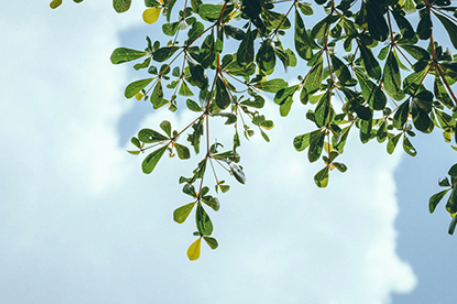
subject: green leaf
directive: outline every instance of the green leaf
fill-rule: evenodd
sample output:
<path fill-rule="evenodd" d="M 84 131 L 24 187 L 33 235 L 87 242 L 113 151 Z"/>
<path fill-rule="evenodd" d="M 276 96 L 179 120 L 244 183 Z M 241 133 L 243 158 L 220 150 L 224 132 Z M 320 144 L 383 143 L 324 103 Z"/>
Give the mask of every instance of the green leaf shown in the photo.
<path fill-rule="evenodd" d="M 449 234 L 452 235 L 454 234 L 455 229 L 457 225 L 457 216 L 454 216 L 449 226 L 448 231 Z"/>
<path fill-rule="evenodd" d="M 450 97 L 448 93 L 439 76 L 438 75 L 435 77 L 434 90 L 434 91 L 436 99 L 443 103 L 445 106 L 449 108 L 453 108 L 454 106 L 453 102 Z"/>
<path fill-rule="evenodd" d="M 388 38 L 389 34 L 389 29 L 386 21 L 382 13 L 382 7 L 372 2 L 375 1 L 367 1 L 366 4 L 367 19 L 368 27 L 371 36 L 375 39 L 379 41 L 384 41 Z"/>
<path fill-rule="evenodd" d="M 428 114 L 417 102 L 413 102 L 411 112 L 413 119 L 413 123 L 416 129 L 423 132 L 428 133 L 429 127 L 432 122 Z"/>
<path fill-rule="evenodd" d="M 457 211 L 457 187 L 453 187 L 452 190 L 447 202 L 446 206 L 446 210 L 452 215 L 456 213 Z"/>
<path fill-rule="evenodd" d="M 276 61 L 276 58 L 274 50 L 271 44 L 272 44 L 271 40 L 265 40 L 261 45 L 258 52 L 256 57 L 256 61 L 261 71 L 262 71 L 267 75 L 269 75 L 273 73 Z"/>
<path fill-rule="evenodd" d="M 230 105 L 231 101 L 231 99 L 228 92 L 225 84 L 223 80 L 219 77 L 217 77 L 215 89 L 216 93 L 215 98 L 216 105 L 221 109 L 225 109 Z"/>
<path fill-rule="evenodd" d="M 394 151 L 399 141 L 402 134 L 403 133 L 400 133 L 392 137 L 389 137 L 389 140 L 387 146 L 387 152 L 390 154 L 392 154 Z"/>
<path fill-rule="evenodd" d="M 295 18 L 295 25 L 294 38 L 295 48 L 299 56 L 304 59 L 308 61 L 312 58 L 313 54 L 312 43 L 309 38 L 307 34 L 305 26 L 301 17 L 296 9 Z"/>
<path fill-rule="evenodd" d="M 171 132 L 172 128 L 171 127 L 171 123 L 169 121 L 165 120 L 160 124 L 160 128 L 170 137 L 171 137 Z"/>
<path fill-rule="evenodd" d="M 195 202 L 193 203 L 187 204 L 174 210 L 173 215 L 173 217 L 174 221 L 181 224 L 184 223 L 187 218 L 191 212 L 195 204 Z"/>
<path fill-rule="evenodd" d="M 406 122 L 408 118 L 409 114 L 409 100 L 407 100 L 401 104 L 395 113 L 393 120 L 393 126 L 398 129 L 402 129 Z"/>
<path fill-rule="evenodd" d="M 430 56 L 428 52 L 422 48 L 416 45 L 404 44 L 398 44 L 398 45 L 414 58 L 417 60 L 419 60 L 423 59 L 427 60 Z"/>
<path fill-rule="evenodd" d="M 179 91 L 179 95 L 184 96 L 193 96 L 194 94 L 185 81 L 182 81 L 181 87 L 180 87 Z"/>
<path fill-rule="evenodd" d="M 131 139 L 131 143 L 135 145 L 136 147 L 140 149 L 142 148 L 141 145 L 140 141 L 135 137 L 132 137 Z"/>
<path fill-rule="evenodd" d="M 397 60 L 395 57 L 393 52 L 390 52 L 388 56 L 384 68 L 383 79 L 384 89 L 388 92 L 390 96 L 397 100 L 401 100 L 404 98 L 404 94 L 399 94 L 401 90 L 401 76 Z"/>
<path fill-rule="evenodd" d="M 323 188 L 327 187 L 329 178 L 329 168 L 326 166 L 315 175 L 314 178 L 315 183 L 318 187 Z"/>
<path fill-rule="evenodd" d="M 212 31 L 210 35 L 207 35 L 201 47 L 199 61 L 203 68 L 206 69 L 214 64 L 216 57 L 214 38 L 214 32 Z"/>
<path fill-rule="evenodd" d="M 444 187 L 450 187 L 451 185 L 448 178 L 447 177 L 439 181 L 439 186 Z"/>
<path fill-rule="evenodd" d="M 304 83 L 304 88 L 308 93 L 312 93 L 316 91 L 320 88 L 323 78 L 323 56 L 321 51 L 318 56 L 312 67 L 306 76 Z"/>
<path fill-rule="evenodd" d="M 190 153 L 189 149 L 185 146 L 177 143 L 175 141 L 174 145 L 176 149 L 178 156 L 181 159 L 189 159 L 190 157 Z"/>
<path fill-rule="evenodd" d="M 178 21 L 176 22 L 170 23 L 166 23 L 162 24 L 162 32 L 166 35 L 170 36 L 174 36 L 179 28 L 179 25 L 182 24 Z"/>
<path fill-rule="evenodd" d="M 200 4 L 198 7 L 198 13 L 203 20 L 208 21 L 214 21 L 218 19 L 224 7 L 223 5 L 207 4 Z"/>
<path fill-rule="evenodd" d="M 150 174 L 154 169 L 157 164 L 160 160 L 164 153 L 167 149 L 168 145 L 154 151 L 147 156 L 144 160 L 142 164 L 142 169 L 145 174 Z"/>
<path fill-rule="evenodd" d="M 188 40 L 186 41 L 186 45 L 187 44 L 193 41 L 199 37 L 204 31 L 204 26 L 200 21 L 199 23 L 198 21 L 193 23 L 191 28 L 188 32 Z"/>
<path fill-rule="evenodd" d="M 193 185 L 191 184 L 185 184 L 182 191 L 184 191 L 182 192 L 188 195 L 196 198 L 197 196 L 197 194 Z"/>
<path fill-rule="evenodd" d="M 237 62 L 240 66 L 244 66 L 251 63 L 253 61 L 254 57 L 254 40 L 256 35 L 256 31 L 250 31 L 250 27 L 247 33 L 247 34 L 241 42 L 237 51 Z"/>
<path fill-rule="evenodd" d="M 200 236 L 195 242 L 191 244 L 187 251 L 187 255 L 190 261 L 194 261 L 199 259 L 201 251 L 201 242 L 202 238 Z"/>
<path fill-rule="evenodd" d="M 347 166 L 345 164 L 336 162 L 331 163 L 337 168 L 337 170 L 343 173 L 345 173 L 347 170 Z"/>
<path fill-rule="evenodd" d="M 412 13 L 416 12 L 416 6 L 413 1 L 414 0 L 405 0 L 404 4 L 404 8 L 403 8 L 406 13 Z"/>
<path fill-rule="evenodd" d="M 417 155 L 417 152 L 412 144 L 409 139 L 408 139 L 405 134 L 403 141 L 403 147 L 405 152 L 411 156 L 413 156 L 413 157 Z"/>
<path fill-rule="evenodd" d="M 220 209 L 220 204 L 219 200 L 215 197 L 209 196 L 202 198 L 203 203 L 204 203 L 214 210 L 217 211 Z"/>
<path fill-rule="evenodd" d="M 457 177 L 457 164 L 455 164 L 449 169 L 448 174 L 452 177 Z"/>
<path fill-rule="evenodd" d="M 210 248 L 214 250 L 215 249 L 218 247 L 218 243 L 216 239 L 211 237 L 206 236 L 204 237 L 203 238 L 209 246 Z"/>
<path fill-rule="evenodd" d="M 431 28 L 433 27 L 429 12 L 428 14 L 426 11 L 421 17 L 416 30 L 419 38 L 422 40 L 426 40 L 430 39 L 430 36 L 432 32 Z"/>
<path fill-rule="evenodd" d="M 113 0 L 113 6 L 116 11 L 116 12 L 121 13 L 126 11 L 130 8 L 131 2 L 131 0 Z"/>
<path fill-rule="evenodd" d="M 170 47 L 166 46 L 168 47 L 164 47 L 160 48 L 153 53 L 153 59 L 158 62 L 163 62 L 170 58 L 179 48 L 179 47 L 174 46 Z"/>
<path fill-rule="evenodd" d="M 439 203 L 449 191 L 451 189 L 447 189 L 433 195 L 429 200 L 429 212 L 432 213 L 435 211 L 436 207 Z"/>
<path fill-rule="evenodd" d="M 189 69 L 192 76 L 190 84 L 194 85 L 203 90 L 208 86 L 208 79 L 204 68 L 200 65 L 196 65 L 188 61 Z"/>
<path fill-rule="evenodd" d="M 274 79 L 266 81 L 261 82 L 253 85 L 255 87 L 266 92 L 275 93 L 284 88 L 288 87 L 288 86 L 287 82 L 282 79 L 278 78 L 279 79 Z"/>
<path fill-rule="evenodd" d="M 161 81 L 159 80 L 153 91 L 151 95 L 150 100 L 155 110 L 166 104 L 166 102 L 163 97 L 163 90 Z"/>
<path fill-rule="evenodd" d="M 213 230 L 213 225 L 209 216 L 206 212 L 201 204 L 202 203 L 198 203 L 196 213 L 196 222 L 197 228 L 201 235 L 205 236 L 209 236 L 212 234 Z"/>
<path fill-rule="evenodd" d="M 322 97 L 316 107 L 315 112 L 315 120 L 316 124 L 318 127 L 322 127 L 328 125 L 330 122 L 331 116 L 330 91 L 327 91 Z"/>
<path fill-rule="evenodd" d="M 441 22 L 445 28 L 454 47 L 457 48 L 457 25 L 453 22 L 447 18 L 438 13 L 434 13 L 435 15 Z"/>
<path fill-rule="evenodd" d="M 250 107 L 257 108 L 263 108 L 264 104 L 265 104 L 265 100 L 262 96 L 258 95 L 257 95 L 253 98 L 255 99 L 248 99 L 241 102 L 240 104 L 243 105 Z"/>
<path fill-rule="evenodd" d="M 114 64 L 118 64 L 135 60 L 150 54 L 148 52 L 140 51 L 135 50 L 121 47 L 123 48 L 118 48 L 114 50 L 110 58 L 112 63 Z"/>
<path fill-rule="evenodd" d="M 200 106 L 199 104 L 194 101 L 190 99 L 187 99 L 186 102 L 187 107 L 192 111 L 197 112 L 203 112 L 203 110 Z"/>
<path fill-rule="evenodd" d="M 133 97 L 148 85 L 156 78 L 154 77 L 152 78 L 150 78 L 136 81 L 131 83 L 126 87 L 125 92 L 125 97 L 127 98 L 131 98 Z"/>
<path fill-rule="evenodd" d="M 338 78 L 339 82 L 344 85 L 350 82 L 352 78 L 350 72 L 348 68 L 339 58 L 334 55 L 331 55 L 331 61 L 333 66 L 333 70 L 335 74 Z"/>
<path fill-rule="evenodd" d="M 233 162 L 230 162 L 229 165 L 231 173 L 233 174 L 236 180 L 242 184 L 245 184 L 246 180 L 245 174 L 244 173 L 240 167 Z"/>
<path fill-rule="evenodd" d="M 375 79 L 379 80 L 381 77 L 381 68 L 378 62 L 375 58 L 371 50 L 371 49 L 368 48 L 358 40 L 357 39 L 358 42 L 360 53 L 368 75 Z"/>
<path fill-rule="evenodd" d="M 145 143 L 151 143 L 158 142 L 166 140 L 170 139 L 169 138 L 154 130 L 148 129 L 143 129 L 139 131 L 138 136 L 139 140 Z"/>
<path fill-rule="evenodd" d="M 319 130 L 319 132 L 314 133 L 311 133 L 309 150 L 308 151 L 308 158 L 310 162 L 314 162 L 318 160 L 320 158 L 322 151 L 324 143 L 325 135 L 325 130 Z"/>
<path fill-rule="evenodd" d="M 374 83 L 367 77 L 357 68 L 355 71 L 360 86 L 362 90 L 362 94 L 364 98 L 368 103 L 371 109 L 376 110 L 381 110 L 385 108 L 387 101 L 387 99 L 381 88 Z"/>

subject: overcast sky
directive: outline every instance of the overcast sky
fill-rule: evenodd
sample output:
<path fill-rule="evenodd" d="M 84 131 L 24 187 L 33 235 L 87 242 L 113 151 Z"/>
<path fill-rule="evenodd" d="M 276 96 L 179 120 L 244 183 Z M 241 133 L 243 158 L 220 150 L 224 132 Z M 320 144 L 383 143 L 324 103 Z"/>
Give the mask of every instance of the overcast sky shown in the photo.
<path fill-rule="evenodd" d="M 305 153 L 296 153 L 291 144 L 293 137 L 312 128 L 304 118 L 305 109 L 296 105 L 289 119 L 279 119 L 277 107 L 268 105 L 264 111 L 277 123 L 271 134 L 272 143 L 266 144 L 260 137 L 241 144 L 240 152 L 247 177 L 246 186 L 231 181 L 232 189 L 220 198 L 222 206 L 219 212 L 210 213 L 220 247 L 214 251 L 203 245 L 201 260 L 188 262 L 186 249 L 193 241 L 193 220 L 180 226 L 172 221 L 172 210 L 190 201 L 176 181 L 195 167 L 197 158 L 186 161 L 164 157 L 152 175 L 144 175 L 140 168 L 142 158 L 127 154 L 125 138 L 144 126 L 156 129 L 165 118 L 178 130 L 196 116 L 191 113 L 174 114 L 164 109 L 155 112 L 149 107 L 123 97 L 124 86 L 134 79 L 130 66 L 113 66 L 108 59 L 112 51 L 135 37 L 153 36 L 156 29 L 146 27 L 140 22 L 142 2 L 130 12 L 119 16 L 110 8 L 110 1 L 89 1 L 76 5 L 67 0 L 61 8 L 52 12 L 46 1 L 27 1 L 27 6 L 17 1 L 5 3 L 0 14 L 0 27 L 3 33 L 1 52 L 3 60 L 0 76 L 0 138 L 3 148 L 0 155 L 0 304 L 41 303 L 280 303 L 348 304 L 417 303 L 426 292 L 450 304 L 455 270 L 455 239 L 447 236 L 448 217 L 440 207 L 434 216 L 426 215 L 428 197 L 438 190 L 435 180 L 445 174 L 455 155 L 448 149 L 438 154 L 423 140 L 423 159 L 411 159 L 399 154 L 389 155 L 376 142 L 361 146 L 354 137 L 343 158 L 350 169 L 344 174 L 332 173 L 329 188 L 322 190 L 314 185 L 313 176 L 322 165 L 308 164 Z M 148 112 L 140 117 L 137 109 Z M 432 278 L 433 283 L 423 284 Z"/>

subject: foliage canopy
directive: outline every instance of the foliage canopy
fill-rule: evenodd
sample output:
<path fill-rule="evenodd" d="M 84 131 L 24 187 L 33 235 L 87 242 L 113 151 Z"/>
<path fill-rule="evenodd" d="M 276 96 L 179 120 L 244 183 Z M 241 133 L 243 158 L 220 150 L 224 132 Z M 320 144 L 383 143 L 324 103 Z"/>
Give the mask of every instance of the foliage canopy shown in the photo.
<path fill-rule="evenodd" d="M 315 174 L 314 181 L 318 187 L 327 187 L 332 169 L 345 173 L 347 167 L 340 160 L 350 132 L 358 132 L 362 144 L 374 139 L 384 145 L 390 155 L 400 144 L 407 155 L 416 156 L 412 138 L 418 133 L 430 133 L 439 128 L 452 149 L 457 150 L 456 142 L 457 98 L 451 86 L 457 81 L 457 57 L 449 48 L 457 49 L 457 8 L 448 0 L 315 0 L 313 4 L 297 0 L 226 0 L 219 4 L 205 3 L 201 0 L 145 0 L 144 22 L 152 24 L 161 19 L 161 31 L 171 39 L 164 44 L 146 37 L 147 45 L 144 52 L 123 47 L 115 49 L 111 57 L 112 64 L 118 64 L 142 59 L 134 65 L 135 70 L 146 69 L 151 76 L 129 84 L 125 90 L 125 97 L 150 101 L 155 110 L 166 106 L 171 112 L 183 107 L 195 113 L 195 117 L 183 130 L 174 130 L 170 122 L 165 120 L 160 123 L 160 130 L 142 129 L 130 141 L 137 149 L 128 152 L 136 155 L 147 152 L 142 165 L 143 173 L 151 173 L 165 153 L 183 159 L 191 158 L 190 144 L 195 153 L 204 155 L 191 173 L 178 179 L 192 202 L 175 209 L 173 219 L 182 224 L 194 210 L 197 231 L 193 233 L 197 238 L 186 253 L 191 261 L 200 257 L 202 238 L 213 250 L 219 245 L 213 236 L 213 225 L 207 210 L 219 211 L 220 202 L 207 185 L 214 186 L 215 194 L 227 192 L 230 187 L 225 180 L 219 179 L 220 171 L 226 171 L 238 182 L 244 184 L 246 180 L 237 150 L 243 136 L 248 140 L 257 132 L 268 142 L 267 131 L 275 125 L 261 113 L 267 94 L 271 94 L 281 116 L 288 116 L 295 101 L 309 108 L 306 118 L 314 123 L 315 129 L 296 136 L 292 144 L 298 152 L 306 151 L 310 162 L 322 161 L 323 168 Z M 457 163 L 449 169 L 449 176 L 438 183 L 446 189 L 430 197 L 429 209 L 432 214 L 440 201 L 448 194 L 446 209 L 452 218 L 448 233 L 453 233 L 457 224 Z M 228 150 L 221 143 L 210 141 L 210 122 L 214 119 L 225 119 L 225 125 L 233 131 L 233 139 Z M 285 70 L 298 65 L 308 67 L 293 85 L 280 78 L 269 78 L 282 65 Z M 132 0 L 113 0 L 113 8 L 120 13 L 129 10 Z M 442 46 L 435 38 L 436 31 L 444 29 L 449 38 Z M 52 0 L 50 7 L 55 8 L 62 4 L 62 0 Z M 205 149 L 200 149 L 203 140 Z"/>

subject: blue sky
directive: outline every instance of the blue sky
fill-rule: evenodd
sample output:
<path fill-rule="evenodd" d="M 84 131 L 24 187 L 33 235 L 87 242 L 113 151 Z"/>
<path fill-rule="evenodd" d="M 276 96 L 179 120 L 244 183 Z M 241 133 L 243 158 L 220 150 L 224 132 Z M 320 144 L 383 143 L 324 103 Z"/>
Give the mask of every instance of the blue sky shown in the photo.
<path fill-rule="evenodd" d="M 188 202 L 177 181 L 182 172 L 190 172 L 196 160 L 163 159 L 150 177 L 140 172 L 141 159 L 127 154 L 126 139 L 142 127 L 156 128 L 163 119 L 170 120 L 175 127 L 183 126 L 193 117 L 191 113 L 172 114 L 166 110 L 153 111 L 148 105 L 123 98 L 124 86 L 138 77 L 129 66 L 112 66 L 108 60 L 112 50 L 119 46 L 142 47 L 145 34 L 153 35 L 154 29 L 141 23 L 141 3 L 130 12 L 120 16 L 111 11 L 109 2 L 65 3 L 59 10 L 51 11 L 46 2 L 29 1 L 27 8 L 17 2 L 9 2 L 0 13 L 0 26 L 6 33 L 2 43 L 3 65 L 0 77 L 0 137 L 5 147 L 0 153 L 0 303 L 7 303 L 240 303 L 432 303 L 427 297 L 443 304 L 451 303 L 456 254 L 455 239 L 446 234 L 449 218 L 440 207 L 432 217 L 427 212 L 428 197 L 439 189 L 435 181 L 446 173 L 454 158 L 451 150 L 442 143 L 439 134 L 416 140 L 419 155 L 414 159 L 397 154 L 390 156 L 376 142 L 361 146 L 354 137 L 344 156 L 349 169 L 346 174 L 332 174 L 328 189 L 316 189 L 312 177 L 321 166 L 307 163 L 306 155 L 295 152 L 291 144 L 293 137 L 313 127 L 304 118 L 305 109 L 295 105 L 290 118 L 281 120 L 273 104 L 264 110 L 277 126 L 270 132 L 272 143 L 267 144 L 257 137 L 250 143 L 244 142 L 240 150 L 248 179 L 245 186 L 232 183 L 231 192 L 221 197 L 221 211 L 211 214 L 220 246 L 215 252 L 204 247 L 200 261 L 189 262 L 184 253 L 193 239 L 191 221 L 179 226 L 170 218 L 174 209 Z M 217 138 L 223 142 L 225 135 L 218 132 Z"/>

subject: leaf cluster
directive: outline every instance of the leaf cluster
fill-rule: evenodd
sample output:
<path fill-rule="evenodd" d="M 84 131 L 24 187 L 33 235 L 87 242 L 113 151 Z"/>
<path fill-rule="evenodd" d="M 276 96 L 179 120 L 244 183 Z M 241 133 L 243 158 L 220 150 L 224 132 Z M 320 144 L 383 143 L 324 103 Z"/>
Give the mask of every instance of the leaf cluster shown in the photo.
<path fill-rule="evenodd" d="M 142 59 L 133 66 L 137 70 L 146 70 L 150 76 L 133 82 L 126 86 L 125 97 L 151 102 L 153 109 L 167 108 L 172 112 L 182 107 L 195 113 L 195 118 L 182 130 L 173 130 L 169 121 L 163 121 L 160 125 L 162 132 L 144 128 L 130 141 L 137 149 L 129 153 L 138 154 L 153 149 L 144 159 L 142 167 L 144 173 L 150 174 L 167 150 L 172 158 L 176 153 L 181 160 L 189 159 L 192 153 L 183 141 L 192 147 L 195 154 L 202 156 L 190 176 L 179 178 L 184 193 L 192 197 L 192 202 L 176 208 L 173 220 L 182 224 L 194 209 L 197 240 L 189 247 L 188 255 L 191 260 L 199 258 L 201 238 L 214 250 L 218 243 L 212 236 L 213 224 L 204 206 L 217 211 L 221 203 L 214 195 L 227 192 L 231 187 L 218 177 L 221 171 L 241 184 L 247 183 L 237 150 L 244 136 L 247 141 L 258 132 L 266 141 L 270 141 L 267 131 L 275 126 L 261 111 L 269 97 L 275 103 L 281 116 L 287 117 L 296 103 L 307 108 L 306 118 L 314 127 L 310 130 L 304 130 L 294 138 L 293 145 L 298 152 L 306 152 L 309 162 L 320 162 L 323 166 L 313 178 L 318 187 L 327 187 L 331 171 L 347 172 L 348 168 L 341 160 L 350 133 L 356 133 L 363 144 L 375 139 L 391 155 L 400 143 L 404 152 L 414 157 L 417 153 L 413 141 L 418 132 L 427 134 L 439 129 L 453 150 L 457 150 L 456 124 L 457 114 L 457 98 L 452 87 L 457 81 L 457 64 L 454 52 L 457 47 L 457 7 L 449 0 L 317 0 L 313 4 L 298 0 L 289 1 L 269 0 L 227 0 L 219 4 L 205 3 L 201 0 L 145 0 L 144 20 L 151 24 L 161 19 L 161 30 L 170 40 L 166 42 L 152 41 L 148 36 L 145 51 L 122 47 L 115 50 L 110 58 L 114 65 Z M 451 216 L 457 213 L 454 166 L 450 169 L 451 181 L 439 183 L 450 188 L 434 195 L 429 202 L 431 213 L 447 192 L 452 192 L 446 207 Z M 228 149 L 221 143 L 210 141 L 209 121 L 220 119 L 234 133 Z M 290 83 L 275 75 L 300 66 L 300 72 L 297 81 Z M 131 0 L 114 0 L 113 5 L 117 12 L 127 11 Z M 436 40 L 436 32 L 444 30 L 448 38 L 443 45 Z M 214 194 L 209 194 L 211 188 L 205 185 L 213 178 Z M 51 6 L 58 6 L 58 1 L 52 1 Z"/>

